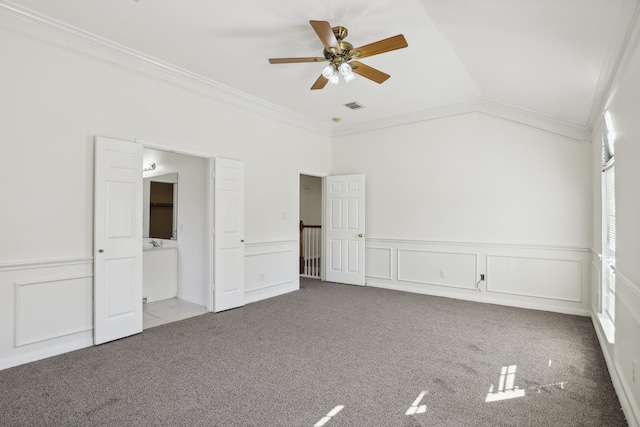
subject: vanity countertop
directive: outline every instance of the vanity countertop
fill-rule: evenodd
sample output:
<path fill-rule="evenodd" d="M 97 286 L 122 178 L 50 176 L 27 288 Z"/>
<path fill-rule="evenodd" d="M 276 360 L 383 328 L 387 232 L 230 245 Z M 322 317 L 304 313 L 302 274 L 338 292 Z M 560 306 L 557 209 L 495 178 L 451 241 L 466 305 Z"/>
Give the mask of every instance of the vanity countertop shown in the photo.
<path fill-rule="evenodd" d="M 177 248 L 178 247 L 171 246 L 167 246 L 163 245 L 156 247 L 152 246 L 147 244 L 143 246 L 143 251 L 149 251 L 168 250 L 176 250 Z"/>

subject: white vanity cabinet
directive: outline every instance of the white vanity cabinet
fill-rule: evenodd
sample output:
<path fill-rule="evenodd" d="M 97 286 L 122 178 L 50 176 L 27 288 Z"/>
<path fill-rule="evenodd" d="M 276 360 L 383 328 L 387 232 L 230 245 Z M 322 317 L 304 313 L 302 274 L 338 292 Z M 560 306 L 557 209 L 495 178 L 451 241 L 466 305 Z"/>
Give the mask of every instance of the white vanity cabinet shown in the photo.
<path fill-rule="evenodd" d="M 143 297 L 147 297 L 147 302 L 151 302 L 177 297 L 177 247 L 166 247 L 143 249 Z"/>

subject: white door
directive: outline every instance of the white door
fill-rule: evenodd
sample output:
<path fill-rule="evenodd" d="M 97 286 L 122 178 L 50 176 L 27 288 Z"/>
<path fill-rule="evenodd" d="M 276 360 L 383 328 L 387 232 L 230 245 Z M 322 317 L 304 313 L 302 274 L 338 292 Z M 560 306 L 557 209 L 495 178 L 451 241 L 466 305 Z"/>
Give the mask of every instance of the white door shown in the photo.
<path fill-rule="evenodd" d="M 95 147 L 94 238 L 94 343 L 99 344 L 141 332 L 143 328 L 142 305 L 142 160 L 143 148 L 140 144 L 101 137 L 97 137 Z"/>
<path fill-rule="evenodd" d="M 215 312 L 226 310 L 244 305 L 245 294 L 244 277 L 244 181 L 244 163 L 240 161 L 215 158 L 215 201 L 214 216 L 215 231 L 214 300 L 213 307 Z"/>
<path fill-rule="evenodd" d="M 357 285 L 364 285 L 365 269 L 365 237 L 365 175 L 360 174 L 356 175 L 330 176 L 325 179 L 325 222 L 326 226 L 325 243 L 325 281 Z"/>

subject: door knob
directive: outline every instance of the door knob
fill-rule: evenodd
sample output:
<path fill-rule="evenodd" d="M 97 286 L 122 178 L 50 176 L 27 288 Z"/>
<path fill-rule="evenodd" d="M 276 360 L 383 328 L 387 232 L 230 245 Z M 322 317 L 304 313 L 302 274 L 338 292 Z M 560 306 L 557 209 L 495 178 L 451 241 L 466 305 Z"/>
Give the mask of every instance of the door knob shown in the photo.
<path fill-rule="evenodd" d="M 244 242 L 244 239 L 242 239 L 241 242 Z"/>
<path fill-rule="evenodd" d="M 103 253 L 105 251 L 103 249 L 99 249 L 98 251 L 99 253 Z"/>
<path fill-rule="evenodd" d="M 363 237 L 363 234 L 361 233 L 357 236 L 361 238 Z"/>

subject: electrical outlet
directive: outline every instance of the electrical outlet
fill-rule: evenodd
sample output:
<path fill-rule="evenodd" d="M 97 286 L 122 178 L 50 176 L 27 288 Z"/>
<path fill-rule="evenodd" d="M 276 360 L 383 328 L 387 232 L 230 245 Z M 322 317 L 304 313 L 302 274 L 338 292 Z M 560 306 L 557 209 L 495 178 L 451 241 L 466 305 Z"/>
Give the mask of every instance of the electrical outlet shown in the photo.
<path fill-rule="evenodd" d="M 480 274 L 480 280 L 483 281 L 485 280 L 485 274 Z"/>
<path fill-rule="evenodd" d="M 264 281 L 264 273 L 261 273 L 260 278 L 261 281 Z"/>
<path fill-rule="evenodd" d="M 440 269 L 439 272 L 439 277 L 442 278 L 446 278 L 446 273 L 444 269 Z"/>

